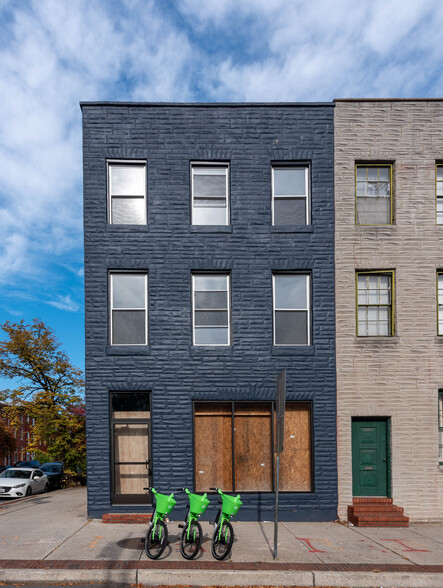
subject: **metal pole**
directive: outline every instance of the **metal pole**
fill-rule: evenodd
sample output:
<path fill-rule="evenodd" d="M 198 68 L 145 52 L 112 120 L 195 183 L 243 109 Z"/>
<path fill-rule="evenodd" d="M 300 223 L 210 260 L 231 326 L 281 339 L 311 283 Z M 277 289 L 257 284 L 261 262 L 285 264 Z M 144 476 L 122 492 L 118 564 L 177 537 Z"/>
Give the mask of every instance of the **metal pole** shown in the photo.
<path fill-rule="evenodd" d="M 278 539 L 278 523 L 279 517 L 278 510 L 279 504 L 278 506 L 279 498 L 279 471 L 280 455 L 277 451 L 276 466 L 276 482 L 275 505 L 275 511 L 274 534 L 274 554 L 273 556 L 275 561 L 277 559 Z"/>

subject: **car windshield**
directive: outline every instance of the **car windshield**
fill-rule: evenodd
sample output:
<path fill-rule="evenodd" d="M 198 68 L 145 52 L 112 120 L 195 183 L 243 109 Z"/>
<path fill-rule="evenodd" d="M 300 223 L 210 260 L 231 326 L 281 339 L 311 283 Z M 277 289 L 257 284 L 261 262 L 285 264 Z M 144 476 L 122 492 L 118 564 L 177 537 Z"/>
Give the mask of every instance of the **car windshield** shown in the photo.
<path fill-rule="evenodd" d="M 54 464 L 47 464 L 40 467 L 41 471 L 57 473 L 61 472 L 61 466 Z"/>
<path fill-rule="evenodd" d="M 10 478 L 29 479 L 31 476 L 31 471 L 23 470 L 17 470 L 9 469 L 0 474 L 1 479 L 2 478 Z"/>

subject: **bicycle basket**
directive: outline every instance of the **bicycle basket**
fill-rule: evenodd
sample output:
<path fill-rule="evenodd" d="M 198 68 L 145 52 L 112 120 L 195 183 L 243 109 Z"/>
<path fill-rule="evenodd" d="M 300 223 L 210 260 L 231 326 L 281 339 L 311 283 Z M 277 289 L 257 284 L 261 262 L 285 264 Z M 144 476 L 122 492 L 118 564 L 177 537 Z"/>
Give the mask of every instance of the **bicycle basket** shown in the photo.
<path fill-rule="evenodd" d="M 203 496 L 198 495 L 194 494 L 189 494 L 190 506 L 190 512 L 197 515 L 202 515 L 205 511 L 210 502 L 207 498 L 206 492 Z"/>
<path fill-rule="evenodd" d="M 235 497 L 223 494 L 222 501 L 222 510 L 223 514 L 231 516 L 235 515 L 241 507 L 242 503 L 240 499 L 240 494 Z"/>
<path fill-rule="evenodd" d="M 176 501 L 173 497 L 172 492 L 170 496 L 158 493 L 157 492 L 156 499 L 156 509 L 159 514 L 167 515 L 171 512 L 175 505 Z"/>

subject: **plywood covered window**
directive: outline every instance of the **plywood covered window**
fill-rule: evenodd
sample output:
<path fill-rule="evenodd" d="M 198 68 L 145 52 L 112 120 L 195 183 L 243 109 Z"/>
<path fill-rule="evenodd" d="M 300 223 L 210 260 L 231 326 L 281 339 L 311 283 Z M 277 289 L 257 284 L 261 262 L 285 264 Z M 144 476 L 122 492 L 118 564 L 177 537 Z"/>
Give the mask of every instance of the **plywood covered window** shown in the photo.
<path fill-rule="evenodd" d="M 195 491 L 207 491 L 212 487 L 221 487 L 224 491 L 247 492 L 269 492 L 274 490 L 274 477 L 273 430 L 274 408 L 272 402 L 196 402 L 194 430 L 195 438 Z M 304 402 L 288 402 L 286 408 L 285 433 L 285 448 L 281 457 L 280 486 L 281 491 L 312 491 L 311 442 L 311 404 Z"/>

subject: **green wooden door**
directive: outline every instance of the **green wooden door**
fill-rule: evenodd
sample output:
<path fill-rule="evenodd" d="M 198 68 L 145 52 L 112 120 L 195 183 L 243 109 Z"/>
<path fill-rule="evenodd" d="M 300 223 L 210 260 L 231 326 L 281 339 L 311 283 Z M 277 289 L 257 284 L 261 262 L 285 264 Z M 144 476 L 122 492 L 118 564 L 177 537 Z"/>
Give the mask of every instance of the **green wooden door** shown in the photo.
<path fill-rule="evenodd" d="M 388 420 L 368 420 L 352 419 L 352 442 L 353 496 L 388 496 L 389 480 L 388 445 Z"/>

